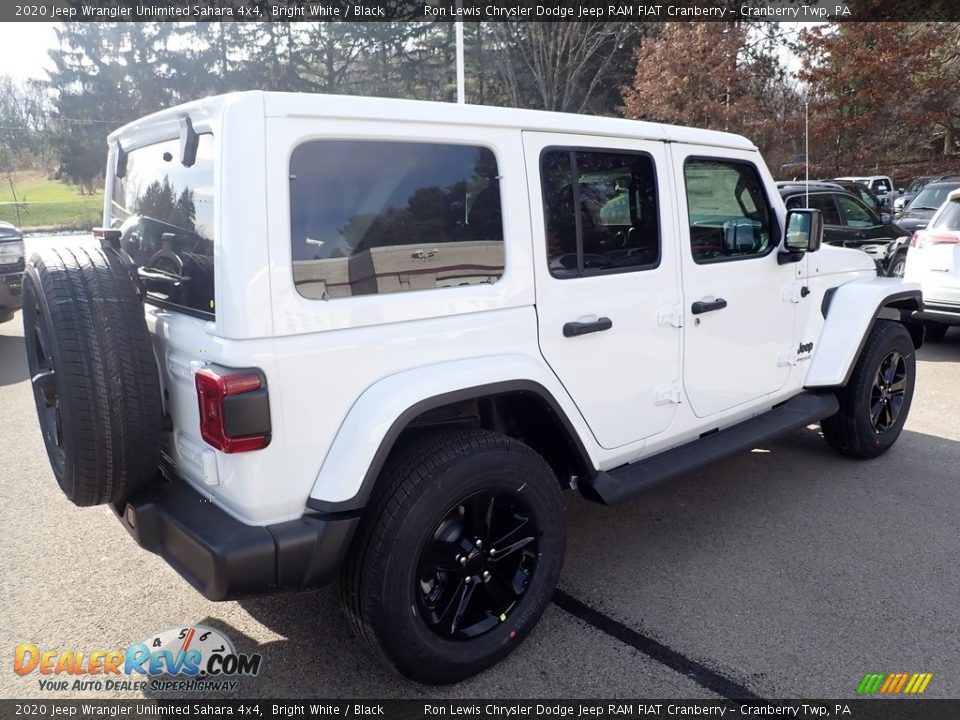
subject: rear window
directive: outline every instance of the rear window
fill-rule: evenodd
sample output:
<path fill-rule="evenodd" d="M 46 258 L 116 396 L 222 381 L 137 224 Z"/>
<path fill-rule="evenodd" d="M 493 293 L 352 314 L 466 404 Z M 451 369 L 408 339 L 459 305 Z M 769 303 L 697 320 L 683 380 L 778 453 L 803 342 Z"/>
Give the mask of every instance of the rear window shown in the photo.
<path fill-rule="evenodd" d="M 932 229 L 955 231 L 960 231 L 960 198 L 956 198 L 945 205 L 934 221 L 931 225 Z"/>
<path fill-rule="evenodd" d="M 115 180 L 112 193 L 111 216 L 122 231 L 121 244 L 141 269 L 150 300 L 164 306 L 207 317 L 214 316 L 214 196 L 213 135 L 200 134 L 195 164 L 187 168 L 180 162 L 180 140 L 171 140 L 136 149 L 128 154 L 124 176 Z"/>
<path fill-rule="evenodd" d="M 477 146 L 432 143 L 348 140 L 319 140 L 306 142 L 295 149 L 290 161 L 291 243 L 294 283 L 299 293 L 306 298 L 327 300 L 348 297 L 496 283 L 505 270 L 500 185 L 496 158 L 491 150 Z"/>

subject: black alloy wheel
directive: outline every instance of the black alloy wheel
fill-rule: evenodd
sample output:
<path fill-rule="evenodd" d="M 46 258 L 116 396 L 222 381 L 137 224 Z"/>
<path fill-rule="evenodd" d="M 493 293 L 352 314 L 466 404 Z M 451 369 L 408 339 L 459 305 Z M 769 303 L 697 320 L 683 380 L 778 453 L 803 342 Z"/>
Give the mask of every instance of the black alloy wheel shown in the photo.
<path fill-rule="evenodd" d="M 887 451 L 899 437 L 908 416 L 916 383 L 916 357 L 912 335 L 902 323 L 888 320 L 878 320 L 867 337 L 847 384 L 836 391 L 839 407 L 837 414 L 822 420 L 821 427 L 824 438 L 837 452 L 863 459 L 875 458 Z"/>
<path fill-rule="evenodd" d="M 38 303 L 32 303 L 28 313 L 31 317 L 33 330 L 32 337 L 27 338 L 25 345 L 29 372 L 43 438 L 52 465 L 59 476 L 65 464 L 64 436 L 60 394 L 57 384 L 57 378 L 46 320 Z"/>
<path fill-rule="evenodd" d="M 894 350 L 887 354 L 881 362 L 876 374 L 871 392 L 870 415 L 874 430 L 878 434 L 886 432 L 892 428 L 897 420 L 903 407 L 907 383 L 907 372 L 905 359 L 898 351 Z"/>
<path fill-rule="evenodd" d="M 440 636 L 456 640 L 477 638 L 505 621 L 525 592 L 536 569 L 538 556 L 538 529 L 529 507 L 520 497 L 493 490 L 484 490 L 472 494 L 452 508 L 431 532 L 420 555 L 417 572 L 418 608 L 429 627 Z"/>
<path fill-rule="evenodd" d="M 475 675 L 507 656 L 531 633 L 552 596 L 562 566 L 566 534 L 565 509 L 558 478 L 551 466 L 532 448 L 516 439 L 481 428 L 428 431 L 406 437 L 384 466 L 342 566 L 339 587 L 342 605 L 359 637 L 380 657 L 409 679 L 431 684 L 456 682 Z"/>

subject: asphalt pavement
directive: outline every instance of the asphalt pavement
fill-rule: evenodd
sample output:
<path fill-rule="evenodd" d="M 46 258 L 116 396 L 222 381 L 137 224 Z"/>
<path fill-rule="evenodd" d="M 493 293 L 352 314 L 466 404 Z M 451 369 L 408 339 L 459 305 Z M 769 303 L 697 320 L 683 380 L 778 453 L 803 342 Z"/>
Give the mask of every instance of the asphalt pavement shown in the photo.
<path fill-rule="evenodd" d="M 465 683 L 433 689 L 406 681 L 367 655 L 342 618 L 333 588 L 226 603 L 209 603 L 162 561 L 137 547 L 107 508 L 75 508 L 58 489 L 44 451 L 27 376 L 20 314 L 0 327 L 0 601 L 0 653 L 0 698 L 145 697 L 145 692 L 53 692 L 40 689 L 36 672 L 23 678 L 13 673 L 12 652 L 17 643 L 33 643 L 44 649 L 95 651 L 125 647 L 160 629 L 188 624 L 212 625 L 232 638 L 241 651 L 263 654 L 261 674 L 241 681 L 236 697 L 446 698 L 603 697 L 691 698 L 744 697 L 852 697 L 864 673 L 933 672 L 926 697 L 960 697 L 960 400 L 960 329 L 918 352 L 918 390 L 903 436 L 888 454 L 865 463 L 835 456 L 813 427 L 706 469 L 615 508 L 601 507 L 568 493 L 569 542 L 560 589 L 533 635 L 502 664 Z M 28 250 L 47 240 L 29 239 Z"/>

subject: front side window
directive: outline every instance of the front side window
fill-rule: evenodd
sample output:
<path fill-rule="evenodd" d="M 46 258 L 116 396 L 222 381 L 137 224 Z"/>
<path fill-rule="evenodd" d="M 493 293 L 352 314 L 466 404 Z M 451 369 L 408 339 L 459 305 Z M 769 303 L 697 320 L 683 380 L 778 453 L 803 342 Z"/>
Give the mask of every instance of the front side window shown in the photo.
<path fill-rule="evenodd" d="M 708 159 L 688 159 L 684 166 L 691 248 L 695 263 L 706 263 L 760 257 L 770 252 L 777 243 L 778 229 L 764 190 L 764 185 L 754 166 L 744 162 Z"/>
<path fill-rule="evenodd" d="M 871 227 L 879 224 L 877 219 L 875 219 L 867 207 L 855 199 L 844 195 L 837 195 L 836 200 L 846 220 L 846 224 L 852 227 L 861 228 Z"/>
<path fill-rule="evenodd" d="M 290 163 L 291 241 L 294 284 L 301 295 L 314 300 L 495 283 L 504 273 L 504 245 L 499 178 L 496 158 L 490 149 L 474 146 L 427 143 L 353 140 L 317 140 L 304 143 L 294 150 Z"/>
<path fill-rule="evenodd" d="M 548 263 L 551 275 L 558 278 L 573 278 L 598 273 L 650 269 L 659 266 L 660 244 L 655 172 L 652 158 L 648 154 L 597 150 L 547 149 L 541 156 L 541 177 L 543 190 Z"/>
<path fill-rule="evenodd" d="M 166 306 L 205 316 L 214 316 L 214 143 L 212 134 L 200 134 L 195 162 L 188 168 L 181 163 L 179 140 L 171 140 L 133 150 L 127 155 L 125 174 L 113 180 L 111 213 L 114 223 L 120 223 L 122 246 L 140 268 L 150 271 L 150 280 L 144 282 L 150 299 Z"/>
<path fill-rule="evenodd" d="M 829 225 L 838 226 L 842 224 L 840 216 L 832 195 L 821 193 L 809 195 L 809 203 L 806 203 L 806 195 L 797 195 L 787 199 L 786 206 L 789 209 L 802 208 L 807 207 L 807 208 L 820 210 L 825 225 Z"/>
<path fill-rule="evenodd" d="M 881 194 L 889 192 L 891 188 L 889 183 L 884 179 L 880 179 L 874 181 L 871 188 L 875 193 L 879 193 Z"/>

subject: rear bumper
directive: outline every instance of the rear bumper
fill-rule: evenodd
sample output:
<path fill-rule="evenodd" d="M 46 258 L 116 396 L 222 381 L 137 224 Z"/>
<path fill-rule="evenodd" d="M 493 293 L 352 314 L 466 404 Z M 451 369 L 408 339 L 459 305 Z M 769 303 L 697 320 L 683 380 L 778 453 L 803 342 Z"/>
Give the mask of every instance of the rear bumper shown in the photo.
<path fill-rule="evenodd" d="M 247 526 L 225 512 L 182 480 L 175 479 L 144 490 L 113 509 L 127 530 L 140 546 L 163 557 L 175 570 L 208 599 L 219 600 L 321 585 L 333 579 L 343 560 L 359 521 L 359 517 L 307 515 L 295 520 L 268 526 Z"/>

